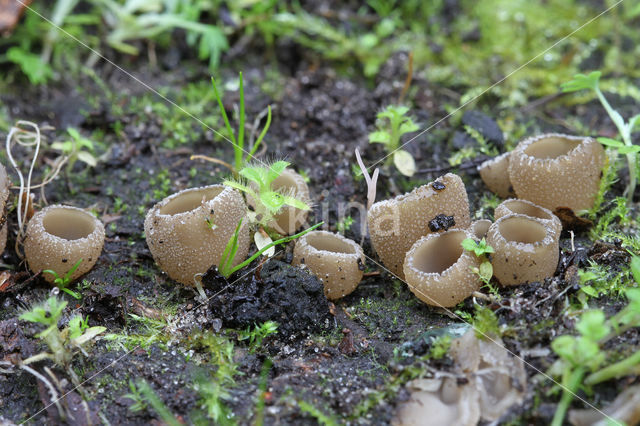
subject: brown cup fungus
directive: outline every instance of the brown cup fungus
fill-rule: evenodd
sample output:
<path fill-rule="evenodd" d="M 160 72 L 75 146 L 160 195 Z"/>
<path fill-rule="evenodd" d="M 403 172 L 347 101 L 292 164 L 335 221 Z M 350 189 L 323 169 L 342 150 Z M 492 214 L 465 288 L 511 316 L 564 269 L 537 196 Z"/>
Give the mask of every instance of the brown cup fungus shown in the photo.
<path fill-rule="evenodd" d="M 144 226 L 148 246 L 158 266 L 173 279 L 185 285 L 194 285 L 194 276 L 199 273 L 204 273 L 213 265 L 218 266 L 224 249 L 234 233 L 239 221 L 246 217 L 246 207 L 242 197 L 237 191 L 222 185 L 213 185 L 205 187 L 186 189 L 170 196 L 155 205 L 147 214 Z M 237 265 L 245 259 L 248 253 L 250 241 L 248 227 L 245 220 L 238 235 L 238 249 L 232 265 Z"/>
<path fill-rule="evenodd" d="M 31 271 L 36 272 L 47 269 L 55 271 L 59 277 L 63 277 L 82 259 L 78 267 L 70 277 L 72 281 L 86 273 L 93 267 L 101 253 L 104 243 L 104 225 L 91 214 L 81 209 L 75 207 L 59 205 L 52 205 L 35 214 L 28 223 L 24 245 L 24 249 L 27 262 Z M 56 277 L 52 274 L 43 274 L 46 281 L 53 282 Z"/>
<path fill-rule="evenodd" d="M 323 281 L 325 297 L 331 300 L 339 299 L 353 292 L 361 280 L 363 275 L 365 258 L 361 247 L 353 241 L 340 235 L 324 231 L 312 231 L 296 240 L 294 252 L 293 265 L 304 264 L 315 275 Z"/>
<path fill-rule="evenodd" d="M 497 220 L 502 217 L 511 214 L 520 214 L 534 218 L 536 218 L 545 223 L 555 232 L 559 234 L 562 230 L 562 224 L 559 218 L 546 208 L 539 206 L 530 201 L 521 199 L 507 199 L 497 206 L 494 212 L 494 218 Z"/>
<path fill-rule="evenodd" d="M 481 220 L 477 220 L 472 223 L 470 229 L 471 233 L 474 235 L 475 239 L 479 240 L 484 239 L 488 231 L 488 230 L 492 223 L 489 219 L 482 219 Z"/>
<path fill-rule="evenodd" d="M 546 278 L 553 276 L 557 266 L 559 257 L 559 233 L 555 231 L 548 222 L 520 214 L 512 214 L 499 218 L 490 228 L 487 235 L 487 243 L 495 249 L 491 259 L 494 275 L 502 285 L 507 286 L 522 284 L 528 282 L 542 281 Z"/>
<path fill-rule="evenodd" d="M 421 238 L 412 247 L 406 255 L 404 266 L 404 273 L 405 279 L 411 291 L 421 300 L 430 305 L 444 307 L 452 307 L 469 297 L 473 292 L 479 290 L 481 283 L 478 276 L 470 270 L 474 267 L 479 267 L 479 259 L 472 253 L 464 250 L 461 245 L 462 241 L 473 236 L 468 230 L 453 229 L 440 234 L 432 234 Z"/>
<path fill-rule="evenodd" d="M 460 228 L 468 228 L 471 224 L 467 194 L 465 187 L 461 179 L 456 175 L 449 173 L 432 182 L 415 189 L 411 192 L 391 199 L 375 203 L 368 212 L 367 219 L 369 227 L 371 242 L 380 259 L 389 270 L 400 278 L 404 278 L 403 267 L 406 254 L 415 242 L 422 237 L 431 233 L 446 230 L 451 227 Z"/>
<path fill-rule="evenodd" d="M 510 181 L 508 172 L 510 152 L 506 152 L 496 157 L 483 162 L 477 169 L 483 181 L 488 188 L 497 195 L 504 198 L 514 195 L 514 191 Z"/>
<path fill-rule="evenodd" d="M 592 208 L 599 189 L 601 174 L 605 161 L 605 153 L 601 145 L 595 139 L 559 134 L 545 134 L 524 140 L 512 151 L 509 161 L 509 178 L 518 198 L 525 199 L 553 211 L 559 207 L 567 207 L 576 211 Z"/>
<path fill-rule="evenodd" d="M 4 166 L 0 163 L 0 255 L 4 250 L 6 245 L 7 233 L 6 217 L 7 213 L 7 202 L 9 195 L 9 189 L 10 183 Z"/>

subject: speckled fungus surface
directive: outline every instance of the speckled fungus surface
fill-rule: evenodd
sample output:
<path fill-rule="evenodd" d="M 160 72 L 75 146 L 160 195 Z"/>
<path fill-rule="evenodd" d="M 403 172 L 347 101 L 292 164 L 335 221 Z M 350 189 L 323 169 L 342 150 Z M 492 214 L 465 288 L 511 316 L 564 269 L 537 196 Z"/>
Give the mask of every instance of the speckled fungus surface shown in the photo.
<path fill-rule="evenodd" d="M 526 282 L 542 281 L 546 278 L 553 276 L 557 266 L 559 257 L 559 234 L 552 229 L 548 223 L 532 217 L 519 214 L 510 214 L 499 219 L 490 227 L 487 236 L 487 243 L 495 249 L 491 261 L 494 271 L 494 275 L 503 286 L 522 284 Z"/>
<path fill-rule="evenodd" d="M 470 227 L 471 232 L 477 240 L 480 240 L 486 236 L 488 230 L 492 223 L 489 219 L 482 219 L 481 220 L 477 220 L 472 223 Z"/>
<path fill-rule="evenodd" d="M 496 157 L 483 162 L 477 169 L 485 185 L 494 193 L 503 198 L 509 197 L 514 195 L 514 191 L 510 181 L 508 169 L 509 165 L 510 152 L 506 152 Z"/>
<path fill-rule="evenodd" d="M 324 231 L 312 231 L 296 240 L 294 252 L 293 265 L 303 264 L 323 282 L 325 295 L 329 299 L 334 300 L 345 296 L 353 292 L 361 280 L 363 275 L 365 258 L 361 247 L 353 241 L 340 235 Z"/>
<path fill-rule="evenodd" d="M 546 223 L 555 232 L 560 233 L 562 230 L 562 224 L 559 218 L 552 213 L 551 211 L 532 202 L 527 200 L 517 199 L 507 199 L 497 206 L 494 212 L 494 218 L 497 220 L 502 217 L 511 214 L 520 214 L 539 219 L 540 221 Z"/>
<path fill-rule="evenodd" d="M 35 214 L 28 223 L 24 245 L 26 259 L 31 271 L 36 272 L 46 269 L 53 270 L 62 278 L 82 258 L 82 262 L 71 276 L 71 280 L 75 280 L 87 272 L 93 267 L 101 253 L 104 243 L 104 225 L 91 214 L 81 209 L 75 207 L 59 205 L 52 205 Z M 56 277 L 51 274 L 44 274 L 44 278 L 52 283 Z"/>
<path fill-rule="evenodd" d="M 10 182 L 7 175 L 6 170 L 2 164 L 0 164 L 0 255 L 4 250 L 6 245 L 7 233 L 6 217 L 7 211 L 7 202 L 9 195 L 9 190 Z"/>
<path fill-rule="evenodd" d="M 213 185 L 205 187 L 187 189 L 166 198 L 154 206 L 147 214 L 144 226 L 148 246 L 158 266 L 172 278 L 185 285 L 194 285 L 194 275 L 205 272 L 213 265 L 218 265 L 225 247 L 232 236 L 240 220 L 246 216 L 246 207 L 242 197 L 236 190 L 220 185 Z M 248 253 L 250 241 L 248 226 L 243 222 L 238 238 L 238 248 L 233 264 L 236 265 L 245 259 Z"/>
<path fill-rule="evenodd" d="M 508 171 L 510 180 L 518 198 L 529 200 L 552 211 L 559 207 L 568 207 L 575 211 L 592 208 L 599 188 L 601 173 L 605 160 L 605 153 L 601 145 L 595 139 L 559 134 L 545 134 L 524 140 L 511 152 Z"/>
<path fill-rule="evenodd" d="M 452 307 L 464 300 L 480 288 L 481 283 L 477 275 L 471 271 L 471 267 L 479 267 L 479 260 L 474 254 L 464 250 L 461 245 L 462 241 L 473 236 L 470 231 L 465 230 L 453 229 L 440 234 L 433 234 L 423 237 L 415 243 L 406 255 L 404 266 L 405 279 L 411 291 L 421 300 L 430 305 L 445 307 Z"/>
<path fill-rule="evenodd" d="M 404 277 L 403 266 L 406 254 L 416 241 L 427 234 L 448 229 L 441 226 L 444 221 L 456 228 L 468 228 L 471 224 L 467 194 L 465 187 L 461 179 L 456 175 L 449 173 L 426 185 L 416 188 L 412 192 L 387 200 L 375 203 L 368 212 L 367 219 L 369 227 L 371 242 L 375 250 L 386 267 L 392 272 L 402 278 Z M 438 217 L 451 220 L 440 221 Z"/>

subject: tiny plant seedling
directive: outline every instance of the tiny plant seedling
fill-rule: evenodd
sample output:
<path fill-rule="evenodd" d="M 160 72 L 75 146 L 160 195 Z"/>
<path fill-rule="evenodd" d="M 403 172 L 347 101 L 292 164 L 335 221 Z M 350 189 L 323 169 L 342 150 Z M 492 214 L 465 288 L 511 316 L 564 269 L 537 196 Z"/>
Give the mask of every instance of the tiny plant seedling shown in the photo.
<path fill-rule="evenodd" d="M 393 162 L 398 170 L 404 175 L 410 177 L 415 173 L 416 169 L 415 162 L 411 154 L 405 150 L 399 149 L 402 135 L 412 132 L 417 131 L 419 127 L 408 114 L 410 108 L 403 106 L 390 105 L 377 114 L 376 131 L 369 134 L 369 143 L 380 143 L 384 145 L 387 152 L 393 153 L 392 158 Z"/>
<path fill-rule="evenodd" d="M 235 132 L 231 126 L 230 121 L 223 104 L 222 98 L 215 80 L 212 76 L 212 84 L 215 96 L 217 100 L 225 125 L 228 134 L 233 144 L 234 152 L 235 167 L 234 174 L 243 168 L 246 162 L 250 160 L 257 150 L 265 136 L 270 126 L 271 120 L 271 108 L 269 105 L 267 115 L 266 124 L 248 152 L 245 152 L 244 146 L 245 144 L 245 112 L 244 91 L 243 76 L 241 71 L 239 74 L 239 107 L 238 128 Z"/>
<path fill-rule="evenodd" d="M 478 242 L 470 238 L 464 239 L 461 244 L 464 249 L 474 253 L 481 261 L 480 267 L 471 267 L 472 272 L 476 274 L 495 296 L 499 297 L 498 291 L 490 283 L 493 273 L 493 268 L 488 256 L 495 251 L 493 247 L 487 244 L 485 238 L 483 238 Z"/>
<path fill-rule="evenodd" d="M 249 216 L 253 223 L 256 223 L 264 228 L 268 228 L 268 224 L 273 220 L 274 216 L 286 205 L 308 211 L 310 207 L 304 202 L 271 187 L 272 184 L 291 163 L 282 160 L 275 162 L 269 166 L 258 165 L 242 168 L 239 173 L 248 183 L 229 179 L 224 181 L 223 184 L 241 191 L 252 197 L 255 202 L 255 211 Z M 252 187 L 251 183 L 257 187 Z"/>
<path fill-rule="evenodd" d="M 54 142 L 50 147 L 63 153 L 62 154 L 68 157 L 66 168 L 66 172 L 70 173 L 75 163 L 79 160 L 85 163 L 90 167 L 95 167 L 98 161 L 92 153 L 94 150 L 94 145 L 91 140 L 83 136 L 74 128 L 68 128 L 67 132 L 70 137 L 68 140 L 61 142 Z"/>
<path fill-rule="evenodd" d="M 640 326 L 640 288 L 631 288 L 626 291 L 628 305 L 607 320 L 603 311 L 598 309 L 584 312 L 576 325 L 579 336 L 565 335 L 557 337 L 551 344 L 552 350 L 559 356 L 559 360 L 551 367 L 551 373 L 562 377 L 563 392 L 552 422 L 552 426 L 558 426 L 562 424 L 568 409 L 576 393 L 582 388 L 588 388 L 604 381 L 636 373 L 640 364 L 640 351 L 636 351 L 628 357 L 607 366 L 600 368 L 607 360 L 612 358 L 604 348 L 608 341 L 623 334 L 629 329 Z M 615 346 L 612 351 L 616 351 Z"/>
<path fill-rule="evenodd" d="M 83 260 L 82 258 L 77 261 L 67 273 L 62 277 L 59 276 L 57 272 L 48 269 L 43 271 L 43 273 L 51 274 L 55 277 L 54 284 L 61 290 L 75 298 L 80 300 L 81 295 L 69 289 L 68 286 L 71 282 L 71 277 L 81 264 Z"/>
<path fill-rule="evenodd" d="M 619 112 L 612 108 L 599 87 L 599 83 L 601 75 L 601 71 L 594 71 L 587 75 L 583 74 L 576 74 L 572 80 L 561 85 L 561 90 L 565 93 L 574 92 L 582 90 L 590 90 L 594 91 L 603 107 L 618 130 L 622 142 L 618 140 L 604 137 L 598 138 L 598 141 L 605 146 L 614 149 L 618 154 L 622 154 L 626 156 L 629 170 L 629 182 L 625 190 L 624 194 L 627 198 L 627 202 L 631 203 L 635 191 L 637 180 L 637 153 L 640 152 L 640 146 L 633 144 L 631 135 L 635 127 L 640 124 L 640 114 L 634 115 L 627 123 L 623 118 Z"/>
<path fill-rule="evenodd" d="M 256 325 L 254 328 L 248 327 L 244 330 L 241 330 L 238 334 L 238 339 L 241 341 L 248 340 L 250 353 L 255 353 L 262 345 L 263 340 L 267 337 L 277 332 L 278 327 L 278 323 L 271 321 L 267 321 L 260 325 Z"/>

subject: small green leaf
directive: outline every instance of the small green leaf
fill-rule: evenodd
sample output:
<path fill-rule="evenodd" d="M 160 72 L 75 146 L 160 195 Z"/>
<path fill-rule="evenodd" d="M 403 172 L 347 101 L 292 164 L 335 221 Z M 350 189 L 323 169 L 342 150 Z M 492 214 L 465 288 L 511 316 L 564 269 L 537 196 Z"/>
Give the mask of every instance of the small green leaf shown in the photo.
<path fill-rule="evenodd" d="M 74 339 L 72 339 L 72 343 L 77 346 L 81 346 L 86 343 L 92 340 L 97 336 L 105 331 L 106 331 L 106 327 L 100 326 L 94 326 L 96 327 L 91 327 L 86 330 L 82 335 Z"/>
<path fill-rule="evenodd" d="M 413 132 L 419 130 L 419 126 L 412 121 L 412 120 L 408 119 L 407 121 L 403 122 L 400 126 L 399 131 L 400 135 L 407 133 Z"/>
<path fill-rule="evenodd" d="M 310 209 L 309 205 L 302 201 L 290 196 L 284 196 L 284 204 L 300 209 L 305 211 Z"/>
<path fill-rule="evenodd" d="M 599 294 L 597 290 L 596 290 L 591 286 L 584 286 L 580 288 L 581 291 L 592 297 L 598 297 Z"/>
<path fill-rule="evenodd" d="M 377 143 L 388 144 L 390 141 L 391 136 L 388 132 L 384 131 L 375 131 L 369 134 L 369 142 L 372 143 Z"/>
<path fill-rule="evenodd" d="M 609 333 L 610 329 L 608 325 L 605 324 L 605 315 L 603 311 L 599 310 L 592 310 L 584 312 L 576 325 L 576 329 L 581 333 L 581 335 L 593 341 L 597 341 Z"/>
<path fill-rule="evenodd" d="M 640 286 L 640 257 L 632 254 L 630 265 L 630 269 L 633 277 L 636 283 Z M 637 298 L 637 301 L 640 302 L 640 289 L 628 289 L 627 292 L 627 297 L 631 299 L 633 297 Z"/>
<path fill-rule="evenodd" d="M 283 195 L 276 191 L 268 191 L 264 192 L 260 192 L 259 196 L 262 203 L 267 209 L 273 213 L 277 213 L 281 209 L 285 203 L 285 199 Z"/>
<path fill-rule="evenodd" d="M 462 246 L 464 250 L 471 251 L 475 251 L 475 250 L 477 247 L 477 242 L 470 238 L 467 238 L 461 242 L 461 246 Z"/>
<path fill-rule="evenodd" d="M 629 146 L 624 146 L 619 148 L 618 151 L 621 154 L 625 155 L 627 154 L 640 152 L 640 146 L 636 145 L 633 145 Z"/>
<path fill-rule="evenodd" d="M 267 174 L 264 168 L 260 167 L 245 167 L 239 171 L 239 174 L 248 180 L 253 182 L 261 186 L 264 184 L 267 179 Z"/>
<path fill-rule="evenodd" d="M 603 145 L 617 148 L 625 146 L 623 142 L 613 139 L 605 137 L 599 137 L 598 136 L 597 141 Z"/>
<path fill-rule="evenodd" d="M 485 282 L 486 282 L 490 281 L 493 276 L 493 268 L 491 263 L 487 261 L 481 263 L 479 270 L 479 277 Z"/>
<path fill-rule="evenodd" d="M 266 185 L 270 185 L 273 181 L 279 177 L 290 164 L 289 162 L 280 160 L 281 161 L 277 161 L 270 166 L 267 173 L 267 177 L 264 182 Z"/>
<path fill-rule="evenodd" d="M 400 172 L 404 175 L 410 177 L 414 175 L 416 170 L 415 160 L 410 153 L 404 150 L 398 150 L 394 152 L 393 159 L 395 165 Z"/>
<path fill-rule="evenodd" d="M 564 335 L 558 337 L 552 341 L 551 346 L 552 350 L 559 356 L 564 359 L 572 363 L 573 363 L 575 353 L 574 348 L 576 345 L 576 339 L 574 336 Z"/>
<path fill-rule="evenodd" d="M 82 161 L 91 167 L 95 167 L 97 165 L 97 161 L 95 157 L 91 154 L 85 151 L 82 151 L 77 154 L 79 160 Z"/>
<path fill-rule="evenodd" d="M 572 80 L 561 85 L 561 89 L 563 93 L 573 92 L 586 89 L 597 90 L 599 80 L 601 76 L 601 71 L 594 71 L 587 75 L 583 74 L 576 74 Z"/>

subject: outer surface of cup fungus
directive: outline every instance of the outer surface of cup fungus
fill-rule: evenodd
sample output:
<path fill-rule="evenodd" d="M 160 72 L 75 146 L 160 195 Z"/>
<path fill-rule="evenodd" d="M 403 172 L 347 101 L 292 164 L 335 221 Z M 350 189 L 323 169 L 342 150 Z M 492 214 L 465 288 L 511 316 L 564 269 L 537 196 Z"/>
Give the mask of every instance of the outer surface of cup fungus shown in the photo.
<path fill-rule="evenodd" d="M 104 243 L 104 228 L 102 223 L 91 214 L 81 209 L 75 207 L 59 205 L 52 205 L 35 214 L 28 223 L 24 247 L 26 259 L 31 270 L 37 272 L 46 269 L 54 270 L 61 278 L 82 258 L 82 262 L 71 276 L 71 280 L 75 280 L 87 272 L 93 267 L 101 253 Z M 56 277 L 51 274 L 44 274 L 44 278 L 52 283 Z"/>
<path fill-rule="evenodd" d="M 448 224 L 456 228 L 467 228 L 471 224 L 467 194 L 462 180 L 456 175 L 449 173 L 426 185 L 416 188 L 412 192 L 387 200 L 375 203 L 369 211 L 367 217 L 372 245 L 382 261 L 392 272 L 400 277 L 404 277 L 403 266 L 406 254 L 415 242 L 423 236 L 435 232 L 448 229 L 448 226 L 441 227 L 442 221 L 438 221 L 437 217 L 451 219 Z"/>
<path fill-rule="evenodd" d="M 546 278 L 553 276 L 557 266 L 559 257 L 559 234 L 553 230 L 548 222 L 520 214 L 512 214 L 499 218 L 490 228 L 487 235 L 487 243 L 495 249 L 491 261 L 494 271 L 494 275 L 502 285 L 508 286 L 521 284 L 527 282 L 542 281 Z"/>
<path fill-rule="evenodd" d="M 365 258 L 361 247 L 353 241 L 340 235 L 324 231 L 312 231 L 299 238 L 295 244 L 293 264 L 297 265 L 302 264 L 306 265 L 312 273 L 323 281 L 325 296 L 329 299 L 334 300 L 345 296 L 353 292 L 361 280 L 363 275 Z"/>
<path fill-rule="evenodd" d="M 9 189 L 10 183 L 4 167 L 1 163 L 0 166 L 0 255 L 4 250 L 6 245 L 7 233 L 6 217 L 7 209 L 7 202 L 9 195 Z"/>
<path fill-rule="evenodd" d="M 496 157 L 483 162 L 477 169 L 485 185 L 494 193 L 503 198 L 509 197 L 514 195 L 514 191 L 510 181 L 508 169 L 509 165 L 509 160 L 511 152 L 506 152 Z"/>
<path fill-rule="evenodd" d="M 524 140 L 512 151 L 509 161 L 509 178 L 518 197 L 529 200 L 552 211 L 559 207 L 568 207 L 575 211 L 592 208 L 599 186 L 601 173 L 605 160 L 604 149 L 595 139 L 557 134 L 545 134 Z"/>
<path fill-rule="evenodd" d="M 474 254 L 464 250 L 461 245 L 462 241 L 467 238 L 473 238 L 473 234 L 467 230 L 454 229 L 440 234 L 433 234 L 423 237 L 417 241 L 406 255 L 404 266 L 404 275 L 411 291 L 421 300 L 429 305 L 445 307 L 452 307 L 464 300 L 480 288 L 481 283 L 477 275 L 471 271 L 471 267 L 479 267 L 479 260 Z"/>
<path fill-rule="evenodd" d="M 507 199 L 497 206 L 494 212 L 494 218 L 497 220 L 502 217 L 511 214 L 520 214 L 539 219 L 541 221 L 547 224 L 553 230 L 559 234 L 562 230 L 562 224 L 559 218 L 556 216 L 549 210 L 530 201 L 521 199 Z"/>
<path fill-rule="evenodd" d="M 218 265 L 225 247 L 232 236 L 239 222 L 246 214 L 246 207 L 242 197 L 236 190 L 220 185 L 213 185 L 205 187 L 187 189 L 166 198 L 154 206 L 147 214 L 144 226 L 148 246 L 158 266 L 172 278 L 185 285 L 194 285 L 194 274 L 206 272 L 212 265 Z M 238 249 L 232 264 L 236 265 L 246 258 L 249 248 L 249 228 L 244 222 L 238 237 Z"/>

